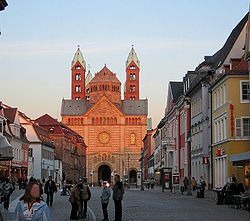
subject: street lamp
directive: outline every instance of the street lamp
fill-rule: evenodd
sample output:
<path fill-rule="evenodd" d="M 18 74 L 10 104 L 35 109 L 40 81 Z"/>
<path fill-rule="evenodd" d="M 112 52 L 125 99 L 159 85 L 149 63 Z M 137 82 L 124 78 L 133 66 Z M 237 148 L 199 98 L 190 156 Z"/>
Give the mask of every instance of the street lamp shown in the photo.
<path fill-rule="evenodd" d="M 129 173 L 129 163 L 130 155 L 128 153 L 128 187 L 127 187 L 129 190 L 130 186 Z"/>
<path fill-rule="evenodd" d="M 144 152 L 142 147 L 141 150 L 141 191 L 144 191 L 144 186 L 143 182 L 144 184 L 143 179 L 143 166 L 144 168 L 143 162 L 144 158 L 143 160 L 143 154 Z"/>

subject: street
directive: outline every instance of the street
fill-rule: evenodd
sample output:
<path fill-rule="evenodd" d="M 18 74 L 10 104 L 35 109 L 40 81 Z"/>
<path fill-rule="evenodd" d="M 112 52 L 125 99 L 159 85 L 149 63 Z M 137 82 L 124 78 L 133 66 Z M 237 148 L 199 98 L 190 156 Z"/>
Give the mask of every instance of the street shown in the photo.
<path fill-rule="evenodd" d="M 214 196 L 210 195 L 202 199 L 193 196 L 189 196 L 167 192 L 162 193 L 160 188 L 156 188 L 155 190 L 151 190 L 145 189 L 145 191 L 140 191 L 139 189 L 131 188 L 125 192 L 123 203 L 123 221 L 130 221 L 174 221 L 179 220 L 183 221 L 196 220 L 210 221 L 211 220 L 216 221 L 216 220 L 220 221 L 224 220 L 231 221 L 242 221 L 250 219 L 250 213 L 244 210 L 239 210 L 231 208 L 227 205 L 217 205 Z M 68 200 L 68 196 L 62 196 L 58 193 L 55 195 L 53 207 L 50 208 L 52 220 L 54 221 L 61 220 L 69 220 L 71 206 Z M 102 219 L 102 213 L 100 199 L 101 191 L 102 189 L 98 187 L 90 187 L 92 197 L 88 205 L 88 217 L 84 221 L 94 220 L 98 221 Z M 9 211 L 3 211 L 1 206 L 1 208 L 4 220 L 11 220 L 13 215 L 15 206 L 18 201 L 18 198 L 11 202 Z M 111 198 L 108 208 L 109 214 L 109 220 L 114 220 L 114 204 Z M 45 194 L 44 199 L 46 200 Z"/>

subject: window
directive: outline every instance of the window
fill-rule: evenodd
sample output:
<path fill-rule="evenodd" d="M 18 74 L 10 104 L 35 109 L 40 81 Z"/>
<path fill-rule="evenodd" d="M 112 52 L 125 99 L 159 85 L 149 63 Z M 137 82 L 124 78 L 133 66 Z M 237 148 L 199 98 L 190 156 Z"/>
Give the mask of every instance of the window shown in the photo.
<path fill-rule="evenodd" d="M 241 90 L 240 88 L 241 99 L 241 103 L 249 103 L 250 101 L 250 81 L 246 80 L 243 81 L 242 80 L 240 86 Z"/>
<path fill-rule="evenodd" d="M 133 132 L 130 136 L 130 144 L 135 144 L 136 143 L 135 140 L 136 142 L 136 137 L 134 133 Z"/>
<path fill-rule="evenodd" d="M 78 74 L 75 75 L 75 79 L 77 82 L 78 78 Z"/>
<path fill-rule="evenodd" d="M 226 84 L 224 84 L 224 103 L 226 103 Z"/>
<path fill-rule="evenodd" d="M 244 118 L 242 119 L 243 123 L 243 136 L 250 136 L 250 118 Z"/>
<path fill-rule="evenodd" d="M 78 86 L 75 87 L 75 92 L 78 92 Z"/>
<path fill-rule="evenodd" d="M 217 107 L 216 96 L 217 98 L 216 93 L 216 91 L 214 94 L 214 109 L 215 111 Z"/>
<path fill-rule="evenodd" d="M 242 119 L 238 118 L 236 119 L 235 120 L 235 133 L 236 137 L 241 137 L 241 120 Z"/>
<path fill-rule="evenodd" d="M 221 86 L 220 93 L 220 103 L 221 105 L 224 104 L 223 99 L 223 88 Z"/>

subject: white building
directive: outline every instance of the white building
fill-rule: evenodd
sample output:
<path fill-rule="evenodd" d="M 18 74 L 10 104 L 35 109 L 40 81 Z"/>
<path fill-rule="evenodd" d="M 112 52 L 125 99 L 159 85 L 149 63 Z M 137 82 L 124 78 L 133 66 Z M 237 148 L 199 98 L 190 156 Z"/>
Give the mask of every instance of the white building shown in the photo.
<path fill-rule="evenodd" d="M 20 120 L 21 124 L 26 130 L 26 134 L 27 138 L 31 143 L 29 153 L 29 168 L 28 177 L 29 179 L 31 175 L 32 176 L 37 179 L 41 179 L 40 180 L 44 177 L 46 180 L 50 176 L 54 177 L 54 151 L 55 147 L 52 140 L 49 137 L 49 135 L 47 131 L 33 122 L 26 116 L 25 115 L 20 113 Z"/>

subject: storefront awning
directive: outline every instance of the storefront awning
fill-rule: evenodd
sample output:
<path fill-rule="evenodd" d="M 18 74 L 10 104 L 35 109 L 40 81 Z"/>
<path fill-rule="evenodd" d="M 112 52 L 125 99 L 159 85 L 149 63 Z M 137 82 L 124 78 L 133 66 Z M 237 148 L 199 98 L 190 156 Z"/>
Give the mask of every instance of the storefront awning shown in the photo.
<path fill-rule="evenodd" d="M 239 154 L 233 155 L 230 156 L 230 160 L 234 166 L 244 166 L 249 164 L 250 162 L 250 151 L 242 153 Z"/>
<path fill-rule="evenodd" d="M 6 138 L 7 137 L 5 137 L 0 134 L 0 161 L 8 161 L 13 159 L 13 151 L 12 146 L 11 146 Z"/>

